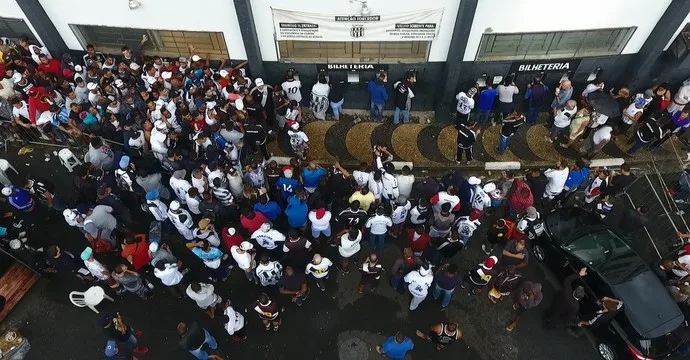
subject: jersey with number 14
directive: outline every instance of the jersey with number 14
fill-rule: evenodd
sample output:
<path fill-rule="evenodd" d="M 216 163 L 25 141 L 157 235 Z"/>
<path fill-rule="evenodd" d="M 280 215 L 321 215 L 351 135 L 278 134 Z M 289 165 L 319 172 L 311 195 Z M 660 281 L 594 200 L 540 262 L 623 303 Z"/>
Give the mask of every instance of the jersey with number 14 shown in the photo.
<path fill-rule="evenodd" d="M 276 183 L 276 187 L 277 186 L 283 199 L 287 200 L 290 196 L 294 195 L 296 191 L 299 184 L 298 180 L 292 178 L 280 177 Z"/>

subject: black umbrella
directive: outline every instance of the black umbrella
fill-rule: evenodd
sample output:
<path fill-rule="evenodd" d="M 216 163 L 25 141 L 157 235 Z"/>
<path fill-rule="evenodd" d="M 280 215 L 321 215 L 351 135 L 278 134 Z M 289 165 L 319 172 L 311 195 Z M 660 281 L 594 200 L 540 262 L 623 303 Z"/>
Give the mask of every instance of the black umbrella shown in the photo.
<path fill-rule="evenodd" d="M 615 118 L 621 115 L 619 107 L 619 104 L 613 96 L 607 92 L 599 90 L 600 91 L 595 91 L 587 95 L 587 101 L 593 109 L 593 111 L 604 115 L 610 118 Z"/>

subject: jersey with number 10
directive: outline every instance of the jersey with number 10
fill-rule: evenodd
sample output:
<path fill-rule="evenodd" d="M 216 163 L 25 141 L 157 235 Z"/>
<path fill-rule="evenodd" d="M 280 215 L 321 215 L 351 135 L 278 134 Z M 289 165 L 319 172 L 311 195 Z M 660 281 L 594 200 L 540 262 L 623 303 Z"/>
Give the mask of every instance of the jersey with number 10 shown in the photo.
<path fill-rule="evenodd" d="M 286 95 L 289 100 L 293 100 L 298 102 L 298 103 L 302 101 L 302 96 L 300 91 L 301 85 L 301 80 L 294 80 L 292 81 L 286 81 L 281 84 L 281 86 Z"/>

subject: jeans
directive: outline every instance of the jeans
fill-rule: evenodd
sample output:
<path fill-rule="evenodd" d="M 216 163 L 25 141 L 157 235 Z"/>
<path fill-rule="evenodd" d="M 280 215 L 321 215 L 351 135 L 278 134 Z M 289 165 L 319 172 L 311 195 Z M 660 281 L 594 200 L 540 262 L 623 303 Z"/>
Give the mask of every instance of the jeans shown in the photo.
<path fill-rule="evenodd" d="M 456 153 L 456 161 L 462 161 L 462 156 L 463 152 L 466 155 L 467 161 L 472 161 L 472 147 L 466 148 L 464 148 L 458 145 Z"/>
<path fill-rule="evenodd" d="M 342 99 L 338 102 L 330 102 L 331 107 L 333 112 L 333 115 L 335 120 L 339 120 L 340 113 L 342 112 L 342 108 L 344 101 L 344 99 Z"/>
<path fill-rule="evenodd" d="M 394 116 L 393 123 L 397 125 L 399 122 L 400 113 L 402 112 L 403 118 L 403 123 L 407 123 L 409 122 L 410 114 L 409 110 L 402 110 L 397 107 L 396 107 L 394 111 Z"/>
<path fill-rule="evenodd" d="M 217 343 L 215 338 L 205 329 L 204 330 L 205 336 L 205 340 L 203 344 L 198 349 L 194 350 L 192 350 L 188 351 L 198 359 L 207 359 L 209 355 L 206 351 L 202 350 L 204 344 L 208 344 L 209 348 L 215 350 L 217 347 Z"/>
<path fill-rule="evenodd" d="M 386 233 L 382 234 L 376 234 L 370 233 L 370 244 L 372 248 L 373 249 L 379 251 L 377 252 L 382 252 L 383 249 L 386 236 Z"/>
<path fill-rule="evenodd" d="M 499 154 L 503 154 L 507 148 L 509 144 L 509 142 L 512 137 L 512 135 L 510 136 L 504 136 L 503 134 L 499 134 L 499 143 L 498 152 Z"/>
<path fill-rule="evenodd" d="M 642 142 L 635 134 L 635 138 L 634 143 L 631 148 L 627 151 L 630 154 L 634 154 L 638 151 L 646 147 L 649 144 Z"/>
<path fill-rule="evenodd" d="M 550 132 L 550 137 L 553 139 L 555 139 L 562 135 L 568 128 L 567 126 L 565 127 L 558 127 L 552 124 Z"/>
<path fill-rule="evenodd" d="M 482 110 L 478 110 L 476 116 L 476 123 L 479 125 L 483 125 L 489 122 L 490 114 L 490 110 L 485 110 L 487 111 Z"/>
<path fill-rule="evenodd" d="M 433 295 L 434 299 L 439 299 L 439 297 L 442 297 L 441 304 L 443 308 L 447 307 L 450 303 L 452 298 L 452 295 L 455 289 L 449 290 L 443 289 L 441 288 L 437 285 L 435 285 L 433 291 Z"/>
<path fill-rule="evenodd" d="M 412 295 L 412 299 L 410 303 L 409 310 L 413 311 L 414 310 L 417 308 L 426 297 L 426 295 L 422 297 L 417 297 L 419 296 Z"/>
<path fill-rule="evenodd" d="M 370 117 L 371 119 L 375 119 L 379 122 L 382 121 L 383 110 L 384 104 L 377 104 L 372 102 L 370 108 Z"/>
<path fill-rule="evenodd" d="M 312 227 L 311 234 L 312 232 L 312 237 L 316 239 L 317 238 L 321 235 L 323 235 L 328 238 L 329 237 L 331 236 L 331 229 L 330 227 L 324 230 L 314 230 Z"/>
<path fill-rule="evenodd" d="M 536 123 L 538 114 L 540 109 L 541 108 L 537 108 L 529 107 L 526 119 L 526 123 L 530 125 L 532 125 Z"/>
<path fill-rule="evenodd" d="M 393 288 L 393 289 L 397 290 L 401 283 L 403 282 L 404 274 L 393 274 L 392 278 L 391 279 L 391 285 Z"/>

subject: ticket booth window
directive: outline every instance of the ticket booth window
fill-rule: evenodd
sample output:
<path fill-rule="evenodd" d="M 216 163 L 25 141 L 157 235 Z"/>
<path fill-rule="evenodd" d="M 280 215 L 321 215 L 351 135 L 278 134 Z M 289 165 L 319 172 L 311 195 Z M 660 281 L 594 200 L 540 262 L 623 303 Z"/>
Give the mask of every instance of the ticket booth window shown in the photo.
<path fill-rule="evenodd" d="M 543 59 L 576 58 L 596 56 L 617 55 L 621 53 L 636 29 L 636 27 L 620 28 L 534 33 L 511 33 L 507 34 L 493 33 L 483 34 L 476 58 L 477 61 L 536 60 Z"/>
<path fill-rule="evenodd" d="M 355 62 L 360 63 L 413 63 L 426 62 L 431 42 L 421 41 L 399 42 L 323 42 L 301 41 L 278 41 L 279 52 L 281 61 L 289 61 L 297 63 Z"/>

